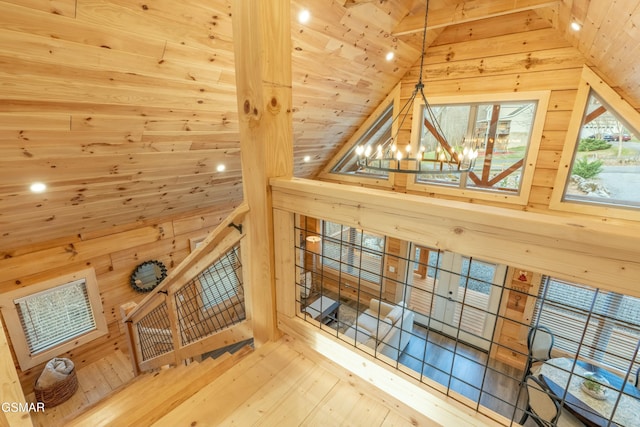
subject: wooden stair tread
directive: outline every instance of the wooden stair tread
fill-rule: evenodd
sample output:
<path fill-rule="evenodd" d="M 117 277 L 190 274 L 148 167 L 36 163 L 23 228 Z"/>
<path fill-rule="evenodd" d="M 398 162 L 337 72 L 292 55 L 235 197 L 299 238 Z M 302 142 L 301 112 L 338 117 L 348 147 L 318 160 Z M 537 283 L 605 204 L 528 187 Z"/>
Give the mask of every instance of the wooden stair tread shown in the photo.
<path fill-rule="evenodd" d="M 224 373 L 253 350 L 249 346 L 232 355 L 227 353 L 215 359 L 207 358 L 202 361 L 141 375 L 118 389 L 97 403 L 91 406 L 81 413 L 66 421 L 66 426 L 91 426 L 111 425 L 126 426 L 149 425 L 152 420 L 161 416 L 181 403 L 208 383 Z M 162 389 L 162 393 L 155 392 Z"/>
<path fill-rule="evenodd" d="M 253 393 L 265 384 L 278 371 L 285 368 L 295 356 L 295 352 L 283 345 L 281 340 L 276 342 L 269 342 L 261 346 L 235 366 L 192 396 L 183 403 L 153 424 L 154 427 L 184 425 L 218 425 L 225 417 L 229 415 Z M 267 364 L 262 362 L 266 359 L 272 360 L 275 354 L 277 359 Z M 200 422 L 195 421 L 195 417 L 204 421 Z"/>

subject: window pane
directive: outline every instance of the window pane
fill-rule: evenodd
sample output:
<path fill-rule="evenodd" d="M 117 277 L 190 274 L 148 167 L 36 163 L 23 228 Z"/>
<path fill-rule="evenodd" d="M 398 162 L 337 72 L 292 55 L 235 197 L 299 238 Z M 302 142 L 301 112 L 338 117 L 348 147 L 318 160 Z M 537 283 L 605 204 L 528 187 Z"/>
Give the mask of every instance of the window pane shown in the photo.
<path fill-rule="evenodd" d="M 543 281 L 540 296 L 535 309 L 534 324 L 544 325 L 550 328 L 554 334 L 555 340 L 554 347 L 582 357 L 603 363 L 625 372 L 635 373 L 640 363 L 640 356 L 636 353 L 640 335 L 640 299 L 611 292 L 604 291 L 547 277 Z"/>
<path fill-rule="evenodd" d="M 393 109 L 392 102 L 375 122 L 358 140 L 354 145 L 341 159 L 332 170 L 332 173 L 354 174 L 373 175 L 379 177 L 389 177 L 387 172 L 366 170 L 357 166 L 357 158 L 355 151 L 357 146 L 371 147 L 371 150 L 376 150 L 379 145 L 383 150 L 390 144 L 393 118 L 392 119 Z"/>
<path fill-rule="evenodd" d="M 223 303 L 228 300 L 237 296 L 238 289 L 241 284 L 238 274 L 240 267 L 238 248 L 236 247 L 226 254 L 206 270 L 201 273 L 198 278 L 202 287 L 202 299 L 204 308 L 211 308 Z"/>
<path fill-rule="evenodd" d="M 361 230 L 325 221 L 323 227 L 322 264 L 343 273 L 358 277 L 374 283 L 381 283 L 382 262 L 384 250 L 384 238 Z"/>
<path fill-rule="evenodd" d="M 77 337 L 85 333 L 96 329 L 96 325 L 91 308 L 85 280 L 82 279 L 53 289 L 16 300 L 16 305 L 31 354 L 35 354 Z"/>
<path fill-rule="evenodd" d="M 520 190 L 522 173 L 530 140 L 537 104 L 534 100 L 521 102 L 503 102 L 476 104 L 431 106 L 448 142 L 456 152 L 461 152 L 464 143 L 471 141 L 478 149 L 479 153 L 473 171 L 466 174 L 423 174 L 418 177 L 418 182 L 441 185 L 453 185 L 462 188 L 469 188 L 516 193 Z M 426 119 L 423 112 L 420 144 L 425 146 L 426 158 L 437 159 L 437 146 L 435 136 L 430 133 L 424 123 Z M 434 168 L 439 169 L 438 163 L 434 163 Z"/>
<path fill-rule="evenodd" d="M 601 99 L 593 90 L 590 95 L 580 131 L 579 139 L 574 152 L 570 176 L 565 189 L 564 200 L 571 201 L 632 207 L 640 207 L 640 141 L 638 141 L 638 132 L 627 123 Z"/>

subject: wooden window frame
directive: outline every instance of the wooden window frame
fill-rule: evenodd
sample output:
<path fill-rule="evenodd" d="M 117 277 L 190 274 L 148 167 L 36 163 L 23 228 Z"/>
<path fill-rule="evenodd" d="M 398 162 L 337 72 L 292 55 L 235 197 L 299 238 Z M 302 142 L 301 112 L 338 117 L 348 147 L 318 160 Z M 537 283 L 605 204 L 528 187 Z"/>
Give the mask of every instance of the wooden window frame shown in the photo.
<path fill-rule="evenodd" d="M 333 171 L 334 167 L 342 161 L 344 157 L 350 154 L 355 155 L 355 148 L 357 143 L 363 136 L 376 122 L 384 113 L 390 105 L 393 105 L 392 120 L 392 127 L 391 131 L 392 135 L 397 134 L 398 121 L 393 119 L 401 108 L 400 103 L 400 92 L 401 86 L 399 83 L 381 103 L 376 109 L 349 139 L 336 154 L 319 173 L 318 178 L 330 181 L 357 184 L 373 185 L 384 188 L 393 188 L 395 184 L 395 174 L 389 173 L 387 177 L 363 173 L 342 173 Z"/>
<path fill-rule="evenodd" d="M 442 184 L 418 182 L 415 176 L 409 176 L 407 180 L 407 189 L 416 192 L 460 197 L 521 205 L 526 205 L 528 202 L 539 149 L 549 102 L 550 91 L 531 91 L 527 92 L 483 94 L 459 96 L 431 97 L 428 100 L 431 105 L 446 105 L 502 102 L 521 101 L 536 101 L 537 105 L 532 125 L 530 139 L 524 160 L 523 169 L 519 192 L 515 193 L 472 187 L 463 188 Z M 420 136 L 421 120 L 414 120 L 411 135 L 411 145 L 417 151 Z M 423 102 L 415 102 L 414 107 L 413 118 L 421 117 L 423 106 Z"/>
<path fill-rule="evenodd" d="M 578 142 L 585 110 L 592 90 L 596 92 L 616 113 L 629 123 L 637 124 L 640 129 L 640 114 L 606 83 L 589 68 L 586 65 L 583 69 L 582 74 L 563 149 L 556 178 L 548 207 L 553 210 L 613 218 L 640 221 L 640 209 L 621 205 L 610 205 L 580 201 L 564 200 L 564 194 L 573 164 L 574 153 Z"/>
<path fill-rule="evenodd" d="M 0 295 L 0 308 L 10 337 L 11 343 L 22 371 L 24 371 L 107 334 L 108 330 L 94 269 L 90 268 L 51 279 L 26 287 Z M 39 292 L 55 288 L 84 278 L 89 301 L 95 322 L 95 329 L 47 349 L 32 355 L 30 351 L 14 300 L 30 296 Z"/>

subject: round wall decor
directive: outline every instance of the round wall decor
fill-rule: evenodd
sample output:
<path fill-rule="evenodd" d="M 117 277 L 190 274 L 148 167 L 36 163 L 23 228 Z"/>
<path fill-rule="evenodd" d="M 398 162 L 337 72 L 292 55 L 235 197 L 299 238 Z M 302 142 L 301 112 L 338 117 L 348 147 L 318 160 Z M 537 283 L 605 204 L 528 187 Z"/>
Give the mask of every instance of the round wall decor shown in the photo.
<path fill-rule="evenodd" d="M 162 262 L 155 260 L 149 260 L 151 261 L 146 261 L 137 266 L 131 275 L 130 282 L 132 288 L 138 292 L 148 292 L 155 288 L 167 275 L 167 270 L 165 266 Z"/>

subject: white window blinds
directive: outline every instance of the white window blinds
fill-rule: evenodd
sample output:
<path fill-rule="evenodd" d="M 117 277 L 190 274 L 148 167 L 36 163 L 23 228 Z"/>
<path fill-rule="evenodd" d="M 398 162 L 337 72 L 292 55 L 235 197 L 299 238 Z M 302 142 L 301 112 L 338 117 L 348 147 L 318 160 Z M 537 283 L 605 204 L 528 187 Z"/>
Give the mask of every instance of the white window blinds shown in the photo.
<path fill-rule="evenodd" d="M 640 364 L 640 356 L 637 351 L 640 340 L 640 299 L 567 282 L 544 276 L 534 315 L 534 324 L 548 326 L 553 333 L 555 341 L 554 346 L 570 353 L 594 360 L 627 372 L 635 373 Z"/>
<path fill-rule="evenodd" d="M 77 337 L 85 333 L 96 329 L 96 323 L 92 311 L 85 279 L 80 279 L 63 285 L 14 300 L 30 352 L 33 355 Z"/>
<path fill-rule="evenodd" d="M 323 226 L 323 237 L 322 254 L 323 264 L 334 269 L 366 280 L 375 283 L 380 284 L 382 280 L 382 265 L 385 242 L 385 238 L 355 228 L 324 221 Z"/>
<path fill-rule="evenodd" d="M 203 306 L 206 308 L 214 307 L 236 296 L 241 282 L 239 275 L 240 264 L 239 260 L 238 247 L 235 247 L 204 271 L 198 277 L 202 287 L 202 296 Z"/>

